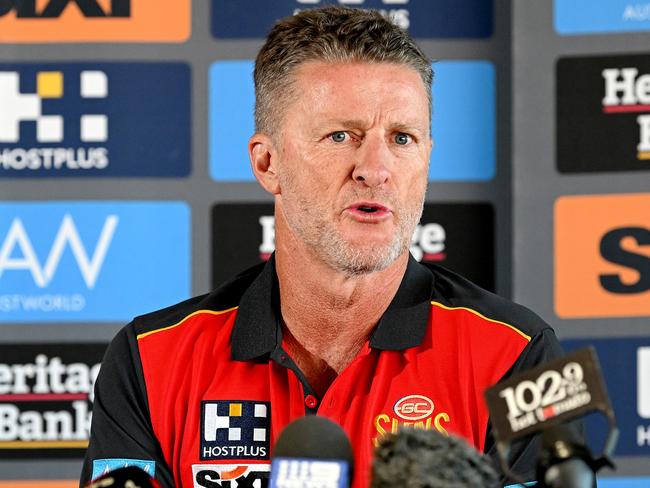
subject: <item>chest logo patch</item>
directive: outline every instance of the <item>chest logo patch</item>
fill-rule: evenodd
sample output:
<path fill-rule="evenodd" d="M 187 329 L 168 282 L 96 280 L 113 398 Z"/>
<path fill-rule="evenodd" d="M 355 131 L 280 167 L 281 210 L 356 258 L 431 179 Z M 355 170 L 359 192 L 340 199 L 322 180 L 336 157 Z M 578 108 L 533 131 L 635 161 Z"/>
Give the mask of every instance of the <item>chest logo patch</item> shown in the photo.
<path fill-rule="evenodd" d="M 216 488 L 220 487 L 229 488 L 260 488 L 268 486 L 270 475 L 270 464 L 231 465 L 221 464 L 192 464 L 193 484 L 193 488 Z"/>
<path fill-rule="evenodd" d="M 430 416 L 434 410 L 434 404 L 432 400 L 425 396 L 421 395 L 408 395 L 398 400 L 395 404 L 393 410 L 398 417 L 406 421 L 416 421 L 424 419 Z"/>
<path fill-rule="evenodd" d="M 264 460 L 269 459 L 270 443 L 270 402 L 240 400 L 201 401 L 200 460 L 230 460 L 251 459 Z"/>

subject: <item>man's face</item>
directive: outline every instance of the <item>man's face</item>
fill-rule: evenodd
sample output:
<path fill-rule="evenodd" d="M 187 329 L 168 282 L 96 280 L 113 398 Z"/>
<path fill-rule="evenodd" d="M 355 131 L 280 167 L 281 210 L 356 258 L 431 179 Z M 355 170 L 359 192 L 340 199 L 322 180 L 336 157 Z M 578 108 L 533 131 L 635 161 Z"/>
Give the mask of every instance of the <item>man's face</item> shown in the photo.
<path fill-rule="evenodd" d="M 302 65 L 296 71 L 294 88 L 295 96 L 286 109 L 279 132 L 280 157 L 276 167 L 280 188 L 277 203 L 289 230 L 317 256 L 335 270 L 356 275 L 385 269 L 408 249 L 412 233 L 421 215 L 426 185 L 431 142 L 429 130 L 429 105 L 424 85 L 417 71 L 404 66 L 390 63 L 338 63 L 310 62 Z"/>

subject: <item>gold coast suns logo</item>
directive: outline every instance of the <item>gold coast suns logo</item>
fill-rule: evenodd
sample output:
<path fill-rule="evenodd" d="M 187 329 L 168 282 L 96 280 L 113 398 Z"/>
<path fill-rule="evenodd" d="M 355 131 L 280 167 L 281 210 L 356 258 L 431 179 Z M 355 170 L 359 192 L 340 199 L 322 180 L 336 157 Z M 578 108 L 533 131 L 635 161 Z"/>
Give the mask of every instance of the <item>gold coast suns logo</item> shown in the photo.
<path fill-rule="evenodd" d="M 436 412 L 434 402 L 428 397 L 421 395 L 412 394 L 400 398 L 394 405 L 391 414 L 381 413 L 374 418 L 373 424 L 377 434 L 373 439 L 374 446 L 377 446 L 381 437 L 387 433 L 396 433 L 400 426 L 407 426 L 429 430 L 433 429 L 445 435 L 449 434 L 444 426 L 450 421 L 449 414 L 443 411 Z"/>

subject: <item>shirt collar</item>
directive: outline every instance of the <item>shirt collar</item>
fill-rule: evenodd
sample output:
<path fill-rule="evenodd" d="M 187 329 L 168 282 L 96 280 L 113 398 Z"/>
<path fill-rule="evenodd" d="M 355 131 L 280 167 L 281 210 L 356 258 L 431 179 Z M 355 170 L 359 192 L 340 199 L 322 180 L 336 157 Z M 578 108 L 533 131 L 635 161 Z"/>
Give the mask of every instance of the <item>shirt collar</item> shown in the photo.
<path fill-rule="evenodd" d="M 409 256 L 406 272 L 396 294 L 371 336 L 370 343 L 371 348 L 383 350 L 402 350 L 420 345 L 424 338 L 429 316 L 434 277 L 431 271 Z M 242 361 L 252 360 L 271 353 L 281 340 L 281 332 L 279 328 L 279 290 L 275 266 L 275 260 L 273 255 L 254 281 L 242 296 L 236 318 L 232 335 L 232 359 Z"/>

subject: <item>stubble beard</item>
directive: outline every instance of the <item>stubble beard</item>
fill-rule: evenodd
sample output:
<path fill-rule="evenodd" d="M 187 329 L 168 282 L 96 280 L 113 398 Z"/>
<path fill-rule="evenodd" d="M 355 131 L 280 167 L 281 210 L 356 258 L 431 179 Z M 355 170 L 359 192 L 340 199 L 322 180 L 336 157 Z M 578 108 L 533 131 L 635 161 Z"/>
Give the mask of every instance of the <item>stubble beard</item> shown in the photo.
<path fill-rule="evenodd" d="M 330 209 L 322 208 L 293 191 L 293 181 L 281 181 L 284 190 L 282 210 L 285 220 L 290 228 L 306 245 L 309 249 L 331 268 L 348 276 L 358 276 L 384 270 L 392 264 L 409 248 L 413 232 L 422 215 L 424 200 L 424 191 L 422 191 L 419 201 L 392 216 L 396 221 L 397 229 L 388 243 L 374 246 L 355 244 L 345 239 L 332 221 L 326 219 Z M 375 191 L 374 194 L 355 197 L 349 200 L 377 200 L 389 203 L 394 210 L 399 210 L 390 199 L 382 198 Z"/>

